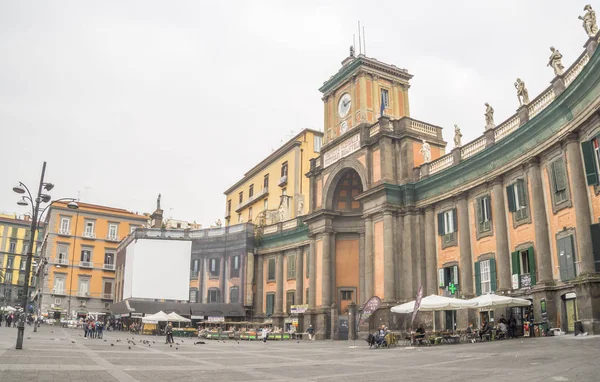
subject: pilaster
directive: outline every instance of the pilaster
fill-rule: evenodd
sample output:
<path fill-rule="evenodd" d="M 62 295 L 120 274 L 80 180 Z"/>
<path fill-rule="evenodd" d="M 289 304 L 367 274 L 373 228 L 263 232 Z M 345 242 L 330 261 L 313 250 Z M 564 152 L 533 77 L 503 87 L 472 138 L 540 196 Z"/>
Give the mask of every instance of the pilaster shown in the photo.
<path fill-rule="evenodd" d="M 424 225 L 425 245 L 426 276 L 426 285 L 424 295 L 437 294 L 437 265 L 436 242 L 435 227 L 434 206 L 428 206 L 425 210 L 425 221 Z"/>
<path fill-rule="evenodd" d="M 365 217 L 365 284 L 364 290 L 365 292 L 364 301 L 366 301 L 373 296 L 374 288 L 374 270 L 373 235 L 373 226 L 372 217 Z"/>
<path fill-rule="evenodd" d="M 503 182 L 501 177 L 496 177 L 492 183 L 492 212 L 493 228 L 496 240 L 496 257 L 498 278 L 499 282 L 497 292 L 505 292 L 510 290 L 512 286 L 511 281 L 510 256 L 508 237 L 507 221 L 506 217 Z"/>
<path fill-rule="evenodd" d="M 461 294 L 469 298 L 470 297 L 474 296 L 473 279 L 473 265 L 471 248 L 470 225 L 468 209 L 468 196 L 465 192 L 458 196 L 457 204 L 458 232 L 458 241 L 460 252 L 460 267 L 459 271 L 460 279 L 460 286 Z"/>
<path fill-rule="evenodd" d="M 256 258 L 257 265 L 256 284 L 256 297 L 255 314 L 258 316 L 264 316 L 265 312 L 264 311 L 264 305 L 263 301 L 264 297 L 264 259 L 262 255 L 257 255 Z"/>
<path fill-rule="evenodd" d="M 296 277 L 295 304 L 303 304 L 304 300 L 304 247 L 300 247 L 296 249 Z"/>
<path fill-rule="evenodd" d="M 384 235 L 383 239 L 384 241 L 384 294 L 384 301 L 395 301 L 395 296 L 394 258 L 393 231 L 394 233 L 393 224 L 393 216 L 392 211 L 384 211 L 383 215 Z"/>

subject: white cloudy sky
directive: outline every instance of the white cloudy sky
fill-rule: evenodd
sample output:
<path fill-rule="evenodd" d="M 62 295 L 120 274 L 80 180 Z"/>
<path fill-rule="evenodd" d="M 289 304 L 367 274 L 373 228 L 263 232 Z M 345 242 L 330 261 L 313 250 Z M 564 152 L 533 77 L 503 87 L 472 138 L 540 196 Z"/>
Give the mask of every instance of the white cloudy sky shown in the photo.
<path fill-rule="evenodd" d="M 532 98 L 549 85 L 553 72 L 546 66 L 552 44 L 563 53 L 566 67 L 582 52 L 586 37 L 578 18 L 588 0 L 406 1 L 106 1 L 0 1 L 0 131 L 2 174 L 0 181 L 0 211 L 24 213 L 11 189 L 19 179 L 35 189 L 43 160 L 48 162 L 47 179 L 55 183 L 54 198 L 80 195 L 85 201 L 143 212 L 153 211 L 157 194 L 162 192 L 164 213 L 178 219 L 195 220 L 206 225 L 223 216 L 225 208 L 223 191 L 287 137 L 304 128 L 322 129 L 322 107 L 319 86 L 340 68 L 360 19 L 367 32 L 367 55 L 409 70 L 414 75 L 410 95 L 412 117 L 445 127 L 444 138 L 452 143 L 452 124 L 461 125 L 465 143 L 483 132 L 484 101 L 495 107 L 497 124 L 513 113 L 518 105 L 513 84 L 516 77 L 524 78 Z"/>

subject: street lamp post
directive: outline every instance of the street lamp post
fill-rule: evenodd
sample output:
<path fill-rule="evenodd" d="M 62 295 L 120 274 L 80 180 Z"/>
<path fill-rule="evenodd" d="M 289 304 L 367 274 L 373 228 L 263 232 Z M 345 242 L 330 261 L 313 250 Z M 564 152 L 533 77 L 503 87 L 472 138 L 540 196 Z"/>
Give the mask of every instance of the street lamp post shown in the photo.
<path fill-rule="evenodd" d="M 48 194 L 42 194 L 43 190 L 49 191 L 53 189 L 54 185 L 50 183 L 44 183 L 45 172 L 46 168 L 46 162 L 43 162 L 42 171 L 37 196 L 35 200 L 26 185 L 21 182 L 17 186 L 13 187 L 13 191 L 19 194 L 27 194 L 17 204 L 22 206 L 27 205 L 26 200 L 30 201 L 32 208 L 32 217 L 29 242 L 26 255 L 26 262 L 24 282 L 23 313 L 18 325 L 18 332 L 16 345 L 16 349 L 22 349 L 24 336 L 25 321 L 29 299 L 29 285 L 31 274 L 31 266 L 36 233 L 38 228 L 38 220 L 40 204 L 50 202 L 51 198 Z M 73 207 L 69 206 L 71 208 L 78 208 L 77 204 L 73 203 Z M 42 213 L 46 210 L 44 209 Z"/>

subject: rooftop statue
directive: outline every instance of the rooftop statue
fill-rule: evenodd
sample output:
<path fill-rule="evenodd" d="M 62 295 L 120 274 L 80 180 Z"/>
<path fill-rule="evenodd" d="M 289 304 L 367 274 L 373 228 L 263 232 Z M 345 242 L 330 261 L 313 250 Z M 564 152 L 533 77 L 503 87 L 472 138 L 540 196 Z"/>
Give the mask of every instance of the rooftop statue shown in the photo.
<path fill-rule="evenodd" d="M 547 66 L 551 66 L 553 69 L 556 76 L 561 76 L 564 72 L 564 67 L 561 61 L 563 56 L 562 55 L 559 51 L 552 46 L 551 45 L 550 49 L 552 53 L 549 59 L 549 62 Z"/>
<path fill-rule="evenodd" d="M 515 81 L 514 85 L 517 90 L 517 98 L 518 96 L 520 106 L 529 104 L 530 101 L 527 88 L 526 87 L 524 81 L 523 81 L 519 78 L 517 78 L 516 83 Z"/>
<path fill-rule="evenodd" d="M 584 7 L 584 11 L 587 13 L 583 16 L 578 16 L 579 19 L 584 21 L 583 22 L 584 31 L 585 30 L 589 37 L 594 37 L 598 33 L 598 29 L 595 12 L 589 4 Z"/>
<path fill-rule="evenodd" d="M 160 204 L 161 200 L 161 195 L 159 192 L 157 200 L 157 210 L 160 210 L 161 208 Z"/>
<path fill-rule="evenodd" d="M 461 144 L 462 138 L 462 134 L 460 129 L 456 123 L 454 126 L 455 135 L 454 136 L 454 143 L 455 147 L 460 147 L 463 145 Z"/>
<path fill-rule="evenodd" d="M 485 113 L 486 129 L 487 129 L 495 127 L 494 118 L 493 120 L 494 110 L 487 102 L 485 103 L 486 109 Z"/>
<path fill-rule="evenodd" d="M 430 162 L 431 160 L 431 151 L 430 146 L 426 141 L 424 138 L 422 141 L 422 147 L 420 150 L 420 152 L 423 156 L 424 163 Z"/>

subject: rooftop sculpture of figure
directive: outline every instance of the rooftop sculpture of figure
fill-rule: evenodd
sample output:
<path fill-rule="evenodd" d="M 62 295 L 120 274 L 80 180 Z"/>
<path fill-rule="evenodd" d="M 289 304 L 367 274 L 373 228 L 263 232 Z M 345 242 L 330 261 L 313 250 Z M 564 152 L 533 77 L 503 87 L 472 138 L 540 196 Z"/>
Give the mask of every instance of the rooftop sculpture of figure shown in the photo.
<path fill-rule="evenodd" d="M 523 81 L 519 78 L 517 78 L 516 83 L 515 81 L 514 85 L 517 90 L 517 98 L 518 96 L 520 106 L 529 104 L 530 101 L 527 88 L 526 87 L 524 81 Z"/>
<path fill-rule="evenodd" d="M 589 4 L 584 7 L 584 11 L 587 13 L 583 16 L 578 16 L 578 19 L 583 20 L 583 27 L 589 37 L 594 37 L 598 33 L 598 29 L 595 12 Z"/>
<path fill-rule="evenodd" d="M 422 147 L 420 150 L 420 152 L 423 156 L 424 163 L 430 162 L 431 160 L 431 151 L 430 146 L 426 141 L 424 138 L 422 141 Z"/>
<path fill-rule="evenodd" d="M 494 114 L 494 109 L 487 102 L 485 103 L 486 109 L 485 113 L 486 129 L 487 129 L 495 127 L 493 116 Z"/>
<path fill-rule="evenodd" d="M 161 199 L 161 195 L 159 192 L 157 200 L 157 210 L 160 210 L 161 209 L 160 205 Z"/>
<path fill-rule="evenodd" d="M 551 45 L 550 49 L 552 53 L 549 59 L 549 62 L 547 66 L 551 66 L 553 69 L 556 76 L 561 76 L 564 72 L 564 67 L 561 61 L 562 57 L 563 57 L 561 53 L 556 49 L 552 46 Z"/>
<path fill-rule="evenodd" d="M 461 144 L 462 138 L 462 134 L 460 129 L 456 123 L 454 126 L 455 135 L 454 136 L 454 143 L 455 147 L 460 147 L 463 145 Z"/>

